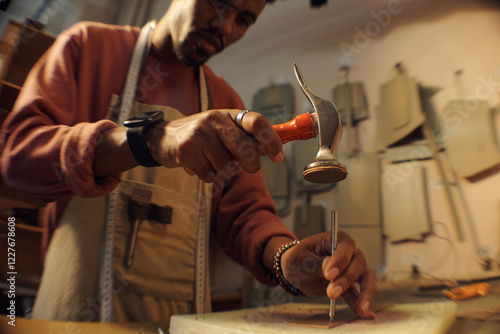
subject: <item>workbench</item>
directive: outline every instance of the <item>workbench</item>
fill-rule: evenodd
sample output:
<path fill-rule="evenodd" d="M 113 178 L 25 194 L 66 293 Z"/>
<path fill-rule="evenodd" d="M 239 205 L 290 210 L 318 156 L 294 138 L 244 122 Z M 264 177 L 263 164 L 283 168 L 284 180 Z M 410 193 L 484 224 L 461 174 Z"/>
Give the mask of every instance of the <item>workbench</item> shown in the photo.
<path fill-rule="evenodd" d="M 172 317 L 170 329 L 170 334 L 193 334 L 197 333 L 210 334 L 239 334 L 243 333 L 260 334 L 283 334 L 287 333 L 302 334 L 329 332 L 341 334 L 359 333 L 384 334 L 418 333 L 433 334 L 440 334 L 446 332 L 451 326 L 454 321 L 456 304 L 448 301 L 444 302 L 440 301 L 436 303 L 394 304 L 377 313 L 376 319 L 370 320 L 357 319 L 351 310 L 346 307 L 337 309 L 334 321 L 350 321 L 334 328 L 319 328 L 315 326 L 319 323 L 328 325 L 328 305 L 301 303 L 292 303 L 253 309 L 201 315 L 181 315 Z M 413 328 L 419 331 L 412 332 L 409 328 Z M 314 317 L 313 323 L 307 320 Z M 309 326 L 304 326 L 305 322 Z"/>
<path fill-rule="evenodd" d="M 383 333 L 425 333 L 468 334 L 472 333 L 483 334 L 500 334 L 500 315 L 488 317 L 488 310 L 500 312 L 500 297 L 499 288 L 500 280 L 490 280 L 491 292 L 487 296 L 468 299 L 455 303 L 443 297 L 438 289 L 419 290 L 416 286 L 401 285 L 388 287 L 381 284 L 375 296 L 374 305 L 390 302 L 397 304 L 398 310 L 407 314 L 398 318 L 399 323 L 391 327 L 386 323 L 379 323 L 379 327 L 384 329 Z M 307 298 L 301 297 L 288 304 L 280 305 L 270 305 L 266 307 L 198 315 L 180 315 L 172 317 L 170 334 L 178 334 L 201 333 L 205 334 L 214 333 L 220 334 L 227 333 L 319 333 L 323 332 L 334 333 L 361 333 L 373 324 L 373 320 L 360 320 L 330 329 L 303 328 L 286 324 L 286 312 L 299 310 L 306 312 L 322 310 L 326 312 L 328 308 L 328 300 L 324 298 Z M 47 334 L 159 334 L 159 326 L 167 333 L 165 323 L 139 323 L 117 324 L 86 323 L 31 320 L 16 317 L 16 328 L 8 325 L 9 318 L 3 315 L 0 319 L 0 334 L 24 334 L 28 333 Z M 338 315 L 346 306 L 338 302 Z M 482 316 L 486 314 L 486 319 L 476 320 Z M 455 316 L 466 315 L 464 319 Z M 402 325 L 405 331 L 399 331 Z"/>
<path fill-rule="evenodd" d="M 412 334 L 416 333 L 429 334 L 433 333 L 446 334 L 500 334 L 500 278 L 491 278 L 483 280 L 492 286 L 489 295 L 453 302 L 441 294 L 443 286 L 430 287 L 437 281 L 419 280 L 398 283 L 386 282 L 379 282 L 377 291 L 373 303 L 374 307 L 388 302 L 397 304 L 395 309 L 389 308 L 376 314 L 380 322 L 369 320 L 359 320 L 330 329 L 323 329 L 299 327 L 286 324 L 287 316 L 283 312 L 301 309 L 304 314 L 322 307 L 326 315 L 328 310 L 328 298 L 308 298 L 300 297 L 293 300 L 307 303 L 296 303 L 252 309 L 202 315 L 180 315 L 172 317 L 171 324 L 171 334 L 209 333 L 252 333 L 257 334 L 274 333 L 319 333 L 323 332 L 334 333 L 383 333 Z M 340 301 L 336 303 L 340 309 L 347 306 Z M 390 312 L 401 314 L 392 318 Z M 383 316 L 383 312 L 387 312 L 388 316 Z M 460 284 L 466 285 L 467 281 Z"/>

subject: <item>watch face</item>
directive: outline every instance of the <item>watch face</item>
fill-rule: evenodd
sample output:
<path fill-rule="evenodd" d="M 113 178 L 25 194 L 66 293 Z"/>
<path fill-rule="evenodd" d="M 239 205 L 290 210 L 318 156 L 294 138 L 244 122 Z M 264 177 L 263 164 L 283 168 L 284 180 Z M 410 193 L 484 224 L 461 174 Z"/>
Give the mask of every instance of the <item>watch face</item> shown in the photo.
<path fill-rule="evenodd" d="M 164 115 L 163 112 L 159 111 L 150 111 L 146 112 L 140 113 L 132 117 L 124 122 L 125 127 L 138 127 L 143 126 L 147 124 L 155 123 L 162 120 Z"/>

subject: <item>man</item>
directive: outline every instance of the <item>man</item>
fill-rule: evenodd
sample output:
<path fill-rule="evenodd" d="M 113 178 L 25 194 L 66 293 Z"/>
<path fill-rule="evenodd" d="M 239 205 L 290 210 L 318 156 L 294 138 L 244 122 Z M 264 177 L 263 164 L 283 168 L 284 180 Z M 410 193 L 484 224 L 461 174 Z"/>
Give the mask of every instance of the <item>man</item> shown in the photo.
<path fill-rule="evenodd" d="M 133 321 L 166 320 L 173 314 L 210 311 L 206 275 L 206 230 L 210 225 L 210 231 L 233 259 L 248 268 L 259 281 L 271 285 L 279 283 L 289 292 L 328 296 L 335 299 L 342 295 L 358 315 L 367 319 L 375 316 L 369 309 L 375 290 L 375 276 L 351 237 L 341 232 L 337 251 L 330 257 L 329 232 L 310 237 L 297 244 L 295 236 L 280 221 L 260 174 L 260 154 L 265 153 L 276 163 L 282 159 L 281 141 L 267 119 L 256 113 L 241 113 L 244 106 L 232 88 L 204 64 L 209 58 L 240 39 L 265 7 L 266 0 L 217 1 L 213 0 L 175 0 L 151 34 L 152 47 L 143 65 L 130 116 L 161 109 L 155 122 L 139 120 L 147 125 L 133 138 L 132 131 L 116 124 L 116 113 L 127 99 L 123 89 L 140 29 L 82 22 L 60 35 L 54 45 L 32 71 L 4 128 L 5 146 L 2 157 L 2 168 L 6 183 L 49 201 L 47 212 L 47 252 L 44 273 L 34 309 L 34 317 L 62 320 L 95 321 Z M 353 284 L 360 282 L 361 292 L 358 298 Z M 135 226 L 138 230 L 137 239 L 129 237 Z M 163 165 L 156 168 L 138 166 L 138 160 L 144 166 Z M 140 210 L 147 206 L 147 215 Z M 133 145 L 144 144 L 140 150 Z"/>

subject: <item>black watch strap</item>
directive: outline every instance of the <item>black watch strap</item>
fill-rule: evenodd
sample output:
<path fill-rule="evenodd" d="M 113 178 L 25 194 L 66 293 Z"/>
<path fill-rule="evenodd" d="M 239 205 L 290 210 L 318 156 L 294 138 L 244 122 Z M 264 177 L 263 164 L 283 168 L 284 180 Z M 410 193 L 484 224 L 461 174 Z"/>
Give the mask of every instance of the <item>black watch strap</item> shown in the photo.
<path fill-rule="evenodd" d="M 127 128 L 127 142 L 135 159 L 141 166 L 148 167 L 153 167 L 162 166 L 153 157 L 150 151 L 145 137 L 145 133 L 148 128 L 163 121 L 163 112 L 159 111 L 154 112 L 146 112 L 135 116 L 124 122 L 124 124 Z"/>
<path fill-rule="evenodd" d="M 132 128 L 127 128 L 127 140 L 132 153 L 135 159 L 141 166 L 148 167 L 153 167 L 162 166 L 154 158 L 151 153 L 147 144 L 144 134 L 146 128 L 140 127 L 134 127 Z"/>

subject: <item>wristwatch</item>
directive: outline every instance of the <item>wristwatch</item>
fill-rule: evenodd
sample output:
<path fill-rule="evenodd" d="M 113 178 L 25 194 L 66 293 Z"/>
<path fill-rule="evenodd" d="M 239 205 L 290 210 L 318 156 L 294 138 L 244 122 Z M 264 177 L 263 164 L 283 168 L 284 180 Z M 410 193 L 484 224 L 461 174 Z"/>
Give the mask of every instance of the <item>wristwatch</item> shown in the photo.
<path fill-rule="evenodd" d="M 124 125 L 127 129 L 127 140 L 132 153 L 135 159 L 141 166 L 148 167 L 153 167 L 162 166 L 153 157 L 148 147 L 144 132 L 150 127 L 164 120 L 164 113 L 161 111 L 149 111 L 147 112 L 140 113 L 130 118 L 124 122 Z"/>

